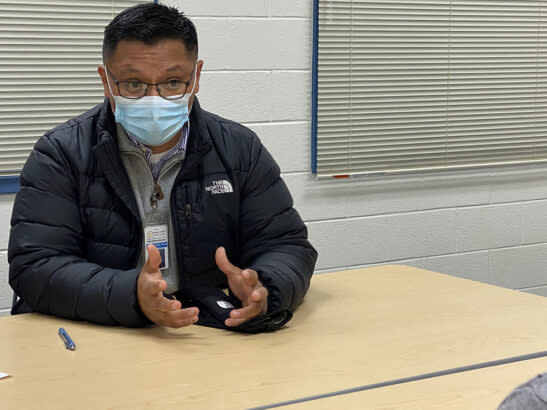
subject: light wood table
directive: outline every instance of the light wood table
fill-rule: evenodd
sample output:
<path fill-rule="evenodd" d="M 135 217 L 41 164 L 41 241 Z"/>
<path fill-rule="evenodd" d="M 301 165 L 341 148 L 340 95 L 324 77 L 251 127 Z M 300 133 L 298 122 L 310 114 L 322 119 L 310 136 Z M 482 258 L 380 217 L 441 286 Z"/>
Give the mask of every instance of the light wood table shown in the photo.
<path fill-rule="evenodd" d="M 481 410 L 488 409 L 495 410 L 513 389 L 539 374 L 547 372 L 547 357 L 467 372 L 449 375 L 413 382 L 343 395 L 325 398 L 282 407 L 287 410 L 330 410 L 334 409 L 357 410 L 425 410 L 441 409 L 445 410 Z"/>
<path fill-rule="evenodd" d="M 1 407 L 8 409 L 88 409 L 247 408 L 446 369 L 546 350 L 547 328 L 544 324 L 547 316 L 547 298 L 505 289 L 405 266 L 383 266 L 314 276 L 310 291 L 293 319 L 283 330 L 271 334 L 246 335 L 195 326 L 178 330 L 160 328 L 132 329 L 105 327 L 34 314 L 0 318 L 0 372 L 10 373 L 13 377 L 0 381 Z M 77 351 L 67 351 L 56 332 L 62 325 L 77 343 Z"/>

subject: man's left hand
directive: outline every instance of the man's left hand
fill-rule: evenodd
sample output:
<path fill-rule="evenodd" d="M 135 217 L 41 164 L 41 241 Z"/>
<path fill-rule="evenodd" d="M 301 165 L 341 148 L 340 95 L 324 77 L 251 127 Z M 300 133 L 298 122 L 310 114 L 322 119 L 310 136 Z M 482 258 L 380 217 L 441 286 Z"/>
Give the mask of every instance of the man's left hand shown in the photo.
<path fill-rule="evenodd" d="M 231 264 L 227 257 L 224 247 L 220 247 L 216 250 L 215 257 L 216 263 L 219 268 L 227 277 L 229 286 L 232 292 L 242 303 L 242 308 L 230 311 L 230 318 L 226 319 L 225 325 L 231 327 L 239 326 L 257 316 L 266 314 L 267 310 L 267 302 L 268 292 L 258 279 L 258 273 L 251 269 L 241 269 Z"/>

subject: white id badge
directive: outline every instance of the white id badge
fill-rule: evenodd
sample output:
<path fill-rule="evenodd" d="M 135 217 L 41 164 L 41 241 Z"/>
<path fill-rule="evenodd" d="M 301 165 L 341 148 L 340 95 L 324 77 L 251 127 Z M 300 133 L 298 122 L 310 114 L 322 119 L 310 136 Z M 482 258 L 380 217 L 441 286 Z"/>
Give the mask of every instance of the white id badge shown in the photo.
<path fill-rule="evenodd" d="M 160 269 L 169 269 L 168 239 L 168 225 L 152 225 L 144 228 L 145 238 L 145 249 L 152 243 L 159 251 L 161 256 L 161 260 Z"/>

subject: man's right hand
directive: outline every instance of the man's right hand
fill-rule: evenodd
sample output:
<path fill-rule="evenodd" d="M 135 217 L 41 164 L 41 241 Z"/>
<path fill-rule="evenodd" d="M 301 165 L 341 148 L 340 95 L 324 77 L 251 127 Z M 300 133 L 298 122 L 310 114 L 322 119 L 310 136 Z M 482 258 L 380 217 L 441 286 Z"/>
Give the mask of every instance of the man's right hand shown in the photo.
<path fill-rule="evenodd" d="M 178 328 L 188 326 L 197 322 L 199 311 L 197 307 L 181 309 L 181 301 L 171 300 L 163 296 L 163 291 L 167 288 L 167 284 L 163 279 L 159 267 L 161 263 L 161 257 L 157 248 L 153 245 L 147 246 L 148 258 L 139 275 L 137 285 L 137 295 L 139 304 L 142 311 L 149 319 L 157 325 Z"/>

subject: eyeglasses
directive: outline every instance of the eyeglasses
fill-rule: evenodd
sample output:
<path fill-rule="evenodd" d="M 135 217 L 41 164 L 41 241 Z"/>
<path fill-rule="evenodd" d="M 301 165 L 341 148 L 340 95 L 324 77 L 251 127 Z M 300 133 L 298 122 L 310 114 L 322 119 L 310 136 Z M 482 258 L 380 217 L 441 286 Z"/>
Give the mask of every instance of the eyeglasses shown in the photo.
<path fill-rule="evenodd" d="M 175 79 L 166 82 L 158 83 L 147 83 L 136 80 L 121 81 L 117 81 L 110 71 L 106 69 L 109 75 L 113 78 L 118 90 L 119 96 L 130 99 L 139 99 L 147 95 L 150 86 L 155 86 L 158 93 L 162 98 L 169 100 L 179 99 L 184 97 L 190 84 L 197 66 L 194 66 L 189 80 L 185 82 Z"/>

